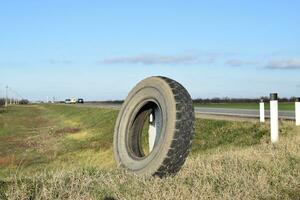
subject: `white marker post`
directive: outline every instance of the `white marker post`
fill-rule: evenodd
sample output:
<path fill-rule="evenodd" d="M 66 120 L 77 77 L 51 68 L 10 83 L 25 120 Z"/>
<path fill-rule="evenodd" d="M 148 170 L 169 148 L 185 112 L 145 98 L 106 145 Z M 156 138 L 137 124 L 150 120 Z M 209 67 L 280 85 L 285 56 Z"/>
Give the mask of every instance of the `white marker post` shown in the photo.
<path fill-rule="evenodd" d="M 296 126 L 300 126 L 300 97 L 298 97 L 297 99 L 296 97 L 295 108 L 295 116 Z"/>
<path fill-rule="evenodd" d="M 277 93 L 271 93 L 270 96 L 270 119 L 271 137 L 271 141 L 272 143 L 276 143 L 277 142 L 279 138 L 278 133 L 278 97 Z"/>
<path fill-rule="evenodd" d="M 149 126 L 148 135 L 149 139 L 148 137 L 149 141 L 148 139 L 149 143 L 149 152 L 151 152 L 154 146 L 155 141 L 156 137 L 156 126 L 155 122 L 154 115 L 152 112 L 149 117 Z"/>
<path fill-rule="evenodd" d="M 260 108 L 260 122 L 263 123 L 265 122 L 265 115 L 264 102 L 262 98 L 259 105 L 261 106 L 259 106 Z"/>

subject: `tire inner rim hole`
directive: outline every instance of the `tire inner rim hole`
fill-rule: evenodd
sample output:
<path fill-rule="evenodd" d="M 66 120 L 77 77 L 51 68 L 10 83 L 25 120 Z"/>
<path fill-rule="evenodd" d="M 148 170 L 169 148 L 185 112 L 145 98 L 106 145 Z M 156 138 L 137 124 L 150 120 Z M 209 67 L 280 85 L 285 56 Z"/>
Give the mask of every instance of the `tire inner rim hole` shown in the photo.
<path fill-rule="evenodd" d="M 161 110 L 159 106 L 155 102 L 149 101 L 140 109 L 134 119 L 129 131 L 129 136 L 127 142 L 132 157 L 138 159 L 144 158 L 148 156 L 153 150 L 157 145 L 161 134 L 162 120 Z"/>

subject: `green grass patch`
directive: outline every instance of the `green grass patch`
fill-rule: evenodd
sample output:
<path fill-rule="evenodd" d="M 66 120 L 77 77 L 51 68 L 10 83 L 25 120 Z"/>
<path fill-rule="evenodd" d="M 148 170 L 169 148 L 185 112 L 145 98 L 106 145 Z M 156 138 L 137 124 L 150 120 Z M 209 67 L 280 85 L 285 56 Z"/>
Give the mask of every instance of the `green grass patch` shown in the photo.
<path fill-rule="evenodd" d="M 101 168 L 109 168 L 115 165 L 112 155 L 112 144 L 114 124 L 117 115 L 117 111 L 111 110 L 76 108 L 64 106 L 36 106 L 9 106 L 6 111 L 0 114 L 0 177 L 5 177 L 17 170 L 30 174 L 39 171 L 47 169 L 58 169 L 63 166 L 67 168 L 71 168 L 75 166 L 95 166 Z"/>
<path fill-rule="evenodd" d="M 71 168 L 75 166 L 92 166 L 101 169 L 105 169 L 115 167 L 114 163 L 112 147 L 114 127 L 118 112 L 110 109 L 99 109 L 58 105 L 35 105 L 33 106 L 14 106 L 8 107 L 6 111 L 0 114 L 1 123 L 0 126 L 0 152 L 1 157 L 0 162 L 0 174 L 3 178 L 7 175 L 7 171 L 23 170 L 29 174 L 46 168 L 53 169 L 58 169 L 61 167 Z M 202 154 L 232 148 L 240 148 L 259 144 L 263 141 L 268 141 L 269 127 L 258 123 L 246 122 L 237 122 L 217 120 L 196 119 L 195 127 L 196 131 L 192 148 L 192 155 Z M 285 134 L 285 127 L 280 131 Z M 144 138 L 147 145 L 148 140 Z M 147 136 L 147 129 L 144 131 Z"/>
<path fill-rule="evenodd" d="M 115 122 L 117 117 L 118 111 L 107 109 L 99 109 L 67 106 L 63 105 L 36 105 L 34 106 L 21 106 L 9 107 L 6 111 L 0 115 L 1 122 L 0 131 L 0 152 L 1 157 L 0 164 L 0 175 L 5 176 L 4 173 L 9 169 L 13 171 L 18 168 L 31 173 L 35 171 L 44 170 L 45 168 L 56 169 L 62 166 L 68 167 L 79 166 L 93 166 L 101 169 L 114 167 L 114 162 L 112 150 L 113 135 Z M 196 119 L 195 127 L 196 131 L 192 148 L 192 155 L 196 155 L 200 153 L 214 152 L 216 150 L 232 148 L 239 148 L 259 144 L 263 141 L 268 141 L 269 127 L 258 123 L 246 122 L 237 122 L 218 120 Z M 285 127 L 280 131 L 285 134 Z M 147 130 L 145 129 L 145 135 L 147 135 Z M 144 143 L 147 144 L 147 137 Z"/>

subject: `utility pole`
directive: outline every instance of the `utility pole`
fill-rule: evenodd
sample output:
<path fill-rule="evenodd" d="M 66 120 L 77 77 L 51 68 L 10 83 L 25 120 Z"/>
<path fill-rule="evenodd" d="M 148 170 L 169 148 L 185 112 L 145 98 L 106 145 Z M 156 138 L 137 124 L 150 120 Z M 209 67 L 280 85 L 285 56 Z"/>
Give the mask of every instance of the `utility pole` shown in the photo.
<path fill-rule="evenodd" d="M 6 86 L 6 94 L 5 103 L 5 107 L 7 107 L 8 103 L 8 86 Z"/>

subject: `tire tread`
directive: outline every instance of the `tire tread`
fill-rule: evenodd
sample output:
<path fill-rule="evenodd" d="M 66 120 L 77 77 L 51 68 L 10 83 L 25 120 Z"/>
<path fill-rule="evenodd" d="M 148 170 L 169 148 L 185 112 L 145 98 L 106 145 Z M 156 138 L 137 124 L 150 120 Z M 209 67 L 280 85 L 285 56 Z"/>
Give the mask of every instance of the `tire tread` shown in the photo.
<path fill-rule="evenodd" d="M 195 117 L 192 99 L 186 89 L 179 83 L 169 78 L 160 76 L 159 78 L 163 79 L 171 87 L 173 94 L 173 96 L 176 102 L 176 115 L 175 134 L 168 152 L 167 156 L 164 160 L 162 164 L 159 168 L 154 175 L 157 175 L 161 177 L 168 175 L 177 173 L 183 165 L 189 153 L 191 146 L 194 133 L 194 125 Z"/>

